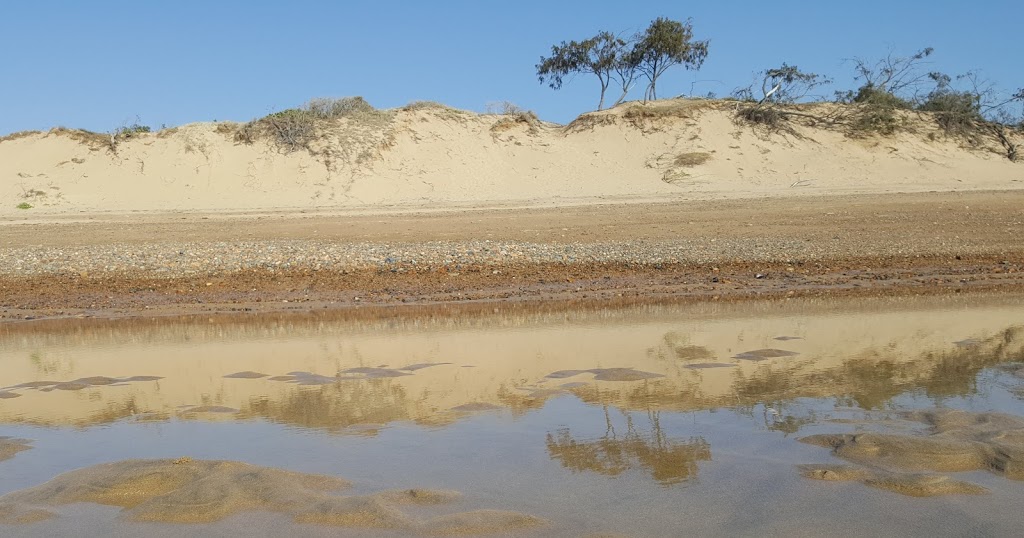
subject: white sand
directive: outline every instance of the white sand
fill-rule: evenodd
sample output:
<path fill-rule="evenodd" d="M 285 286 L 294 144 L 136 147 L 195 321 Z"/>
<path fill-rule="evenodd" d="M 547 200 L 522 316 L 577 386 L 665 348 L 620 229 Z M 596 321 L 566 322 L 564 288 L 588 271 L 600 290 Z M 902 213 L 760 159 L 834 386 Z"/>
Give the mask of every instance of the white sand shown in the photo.
<path fill-rule="evenodd" d="M 65 134 L 41 133 L 0 141 L 0 216 L 25 217 L 85 212 L 180 211 L 251 211 L 322 208 L 375 210 L 390 207 L 425 207 L 573 204 L 605 201 L 702 199 L 866 193 L 1023 189 L 1024 163 L 1011 163 L 995 139 L 977 148 L 941 135 L 926 118 L 911 117 L 912 131 L 891 136 L 852 140 L 836 130 L 804 126 L 795 127 L 799 136 L 766 133 L 733 123 L 732 103 L 675 100 L 647 104 L 629 103 L 612 110 L 589 114 L 569 125 L 515 123 L 510 117 L 477 114 L 438 107 L 394 111 L 393 120 L 368 126 L 342 119 L 312 146 L 318 155 L 301 150 L 288 153 L 263 140 L 252 145 L 236 142 L 221 124 L 199 123 L 119 142 L 114 150 L 81 142 Z M 705 152 L 710 158 L 700 165 L 675 165 L 678 155 Z M 657 114 L 672 109 L 669 117 L 637 118 L 637 111 Z M 1024 138 L 1014 134 L 1017 143 L 1024 146 Z M 16 209 L 24 201 L 33 208 Z"/>

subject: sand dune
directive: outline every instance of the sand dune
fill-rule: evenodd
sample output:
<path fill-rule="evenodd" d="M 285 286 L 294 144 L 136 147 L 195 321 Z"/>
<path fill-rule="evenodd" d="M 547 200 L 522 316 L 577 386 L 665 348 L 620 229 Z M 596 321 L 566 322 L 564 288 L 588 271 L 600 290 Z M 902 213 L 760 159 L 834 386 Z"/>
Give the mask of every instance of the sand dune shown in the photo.
<path fill-rule="evenodd" d="M 342 118 L 324 128 L 308 150 L 288 151 L 263 138 L 250 143 L 237 140 L 238 124 L 198 123 L 135 136 L 112 144 L 108 135 L 87 135 L 65 129 L 0 138 L 0 215 L 23 217 L 67 212 L 206 211 L 335 208 L 573 204 L 600 201 L 729 198 L 815 194 L 1024 189 L 1024 164 L 1010 162 L 996 141 L 970 147 L 961 140 L 944 137 L 926 118 L 910 118 L 912 128 L 890 137 L 850 138 L 836 130 L 803 125 L 789 134 L 769 133 L 734 122 L 734 103 L 672 100 L 643 104 L 631 102 L 611 110 L 587 114 L 566 126 L 552 125 L 527 116 L 482 115 L 435 105 L 406 107 L 377 114 L 373 122 Z M 17 209 L 24 202 L 32 209 Z"/>

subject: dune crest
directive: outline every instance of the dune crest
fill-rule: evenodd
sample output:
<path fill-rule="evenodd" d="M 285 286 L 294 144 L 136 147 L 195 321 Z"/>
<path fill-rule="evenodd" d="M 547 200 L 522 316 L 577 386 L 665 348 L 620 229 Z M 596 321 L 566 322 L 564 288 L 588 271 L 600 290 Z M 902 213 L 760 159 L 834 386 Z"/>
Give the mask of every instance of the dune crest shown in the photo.
<path fill-rule="evenodd" d="M 850 138 L 839 130 L 807 124 L 777 133 L 735 122 L 735 102 L 696 100 L 669 100 L 647 103 L 627 103 L 613 109 L 585 114 L 565 127 L 541 121 L 531 114 L 478 114 L 429 103 L 324 122 L 311 141 L 292 147 L 234 123 L 196 123 L 116 140 L 107 135 L 59 128 L 45 133 L 18 133 L 0 139 L 0 215 L 27 216 L 68 212 L 182 211 L 222 211 L 409 206 L 574 204 L 598 201 L 728 198 L 814 194 L 1024 189 L 1024 167 L 1010 161 L 994 140 L 973 147 L 944 135 L 924 117 L 907 118 L 913 127 L 889 137 Z"/>

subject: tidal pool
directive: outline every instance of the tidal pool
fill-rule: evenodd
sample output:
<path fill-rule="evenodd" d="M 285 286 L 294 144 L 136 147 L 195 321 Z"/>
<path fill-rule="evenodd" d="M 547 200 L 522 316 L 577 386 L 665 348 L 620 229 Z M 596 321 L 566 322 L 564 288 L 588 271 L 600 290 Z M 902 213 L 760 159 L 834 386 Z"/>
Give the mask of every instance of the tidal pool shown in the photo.
<path fill-rule="evenodd" d="M 104 535 L 391 536 L 482 535 L 492 536 L 865 535 L 1016 535 L 1024 498 L 1024 296 L 961 295 L 950 297 L 571 307 L 516 304 L 365 310 L 312 314 L 37 322 L 0 325 L 0 536 Z"/>

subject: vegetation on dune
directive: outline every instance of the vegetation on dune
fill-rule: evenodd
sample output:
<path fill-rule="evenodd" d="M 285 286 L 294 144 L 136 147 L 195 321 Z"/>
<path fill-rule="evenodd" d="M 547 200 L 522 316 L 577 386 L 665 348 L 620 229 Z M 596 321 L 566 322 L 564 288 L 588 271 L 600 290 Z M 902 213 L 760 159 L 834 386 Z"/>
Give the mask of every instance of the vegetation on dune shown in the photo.
<path fill-rule="evenodd" d="M 329 98 L 318 98 L 310 100 L 303 107 L 283 110 L 249 122 L 238 128 L 234 133 L 235 140 L 242 143 L 251 144 L 262 139 L 269 140 L 286 153 L 302 149 L 312 151 L 310 145 L 323 134 L 323 129 L 343 119 L 368 125 L 383 125 L 390 121 L 393 113 L 389 111 L 379 111 L 359 96 L 335 99 Z"/>
<path fill-rule="evenodd" d="M 754 84 L 734 90 L 732 98 L 743 103 L 736 109 L 738 121 L 796 135 L 791 122 L 800 121 L 841 130 L 851 137 L 888 136 L 911 128 L 910 118 L 915 115 L 933 123 L 943 135 L 957 138 L 977 146 L 987 137 L 998 139 L 1010 160 L 1017 160 L 1017 149 L 1008 136 L 1006 129 L 1021 128 L 1021 121 L 1010 114 L 1010 105 L 1024 103 L 1024 89 L 1002 99 L 993 84 L 981 82 L 975 72 L 953 77 L 940 72 L 923 70 L 926 59 L 932 56 L 934 49 L 926 48 L 906 57 L 891 53 L 878 61 L 870 62 L 859 58 L 851 60 L 859 86 L 854 90 L 836 91 L 833 102 L 839 105 L 828 108 L 826 113 L 811 113 L 799 104 L 807 104 L 812 91 L 832 83 L 828 78 L 786 64 L 758 73 L 760 94 L 755 93 Z M 825 100 L 819 97 L 810 103 L 820 103 Z"/>
<path fill-rule="evenodd" d="M 25 131 L 20 131 L 16 132 L 0 137 L 0 143 L 11 141 L 42 133 L 41 131 L 31 130 L 27 130 Z"/>
<path fill-rule="evenodd" d="M 694 41 L 692 21 L 681 22 L 659 17 L 644 31 L 626 40 L 609 31 L 602 31 L 590 38 L 579 41 L 562 42 L 553 46 L 549 57 L 541 57 L 540 62 L 535 66 L 539 82 L 546 83 L 554 90 L 560 89 L 566 80 L 578 74 L 592 74 L 598 78 L 600 85 L 599 111 L 603 108 L 606 92 L 613 82 L 617 82 L 623 91 L 614 105 L 622 103 L 639 78 L 644 77 L 647 81 L 644 99 L 657 99 L 657 80 L 670 68 L 681 65 L 688 69 L 699 69 L 708 55 L 708 41 Z"/>
<path fill-rule="evenodd" d="M 953 76 L 928 68 L 936 52 L 929 46 L 906 56 L 891 52 L 878 60 L 848 59 L 856 87 L 835 91 L 827 98 L 821 90 L 834 84 L 833 79 L 786 62 L 755 74 L 753 83 L 736 89 L 727 100 L 734 102 L 735 121 L 763 132 L 800 136 L 797 124 L 835 130 L 851 137 L 890 136 L 914 130 L 930 139 L 951 138 L 971 146 L 995 149 L 1011 160 L 1019 158 L 1016 142 L 1024 131 L 1024 88 L 1004 93 L 974 72 Z M 605 30 L 585 39 L 559 42 L 535 66 L 539 82 L 557 90 L 578 75 L 594 76 L 599 83 L 598 111 L 604 109 L 609 90 L 619 90 L 613 106 L 621 105 L 635 88 L 645 81 L 643 102 L 657 99 L 660 80 L 666 72 L 678 66 L 699 71 L 709 54 L 709 41 L 695 38 L 692 20 L 681 21 L 658 17 L 643 30 L 630 36 Z M 394 143 L 393 119 L 398 110 L 377 110 L 361 97 L 314 98 L 301 107 L 286 109 L 245 123 L 217 122 L 215 131 L 247 146 L 262 140 L 285 154 L 303 149 L 329 166 L 353 156 L 361 164 Z M 646 132 L 665 130 L 671 118 L 693 118 L 696 103 L 724 110 L 725 106 L 710 93 L 707 100 L 675 101 L 647 106 L 631 105 L 619 115 L 583 114 L 567 126 L 567 131 L 577 131 L 617 122 L 617 117 Z M 106 133 L 56 127 L 45 134 L 68 137 L 96 149 L 117 153 L 118 143 L 146 136 L 153 130 L 137 120 Z M 485 113 L 500 116 L 490 129 L 493 134 L 524 126 L 531 133 L 538 133 L 543 124 L 534 113 L 506 100 L 487 104 Z M 426 111 L 442 119 L 465 123 L 473 114 L 431 101 L 415 101 L 399 109 L 408 112 Z M 0 143 L 40 133 L 24 131 L 0 137 Z M 161 139 L 175 134 L 175 127 L 155 133 Z"/>
<path fill-rule="evenodd" d="M 935 51 L 929 46 L 905 57 L 892 52 L 877 61 L 854 58 L 846 61 L 852 65 L 856 88 L 834 92 L 831 102 L 842 106 L 818 107 L 812 111 L 807 106 L 831 101 L 817 91 L 834 83 L 831 79 L 786 63 L 757 73 L 753 84 L 736 89 L 730 99 L 740 102 L 736 107 L 737 121 L 775 132 L 798 135 L 792 124 L 797 121 L 821 127 L 836 128 L 853 137 L 893 135 L 920 123 L 909 121 L 914 115 L 932 122 L 943 136 L 958 138 L 972 145 L 980 145 L 984 139 L 997 139 L 1010 160 L 1017 160 L 1017 149 L 1010 139 L 1009 130 L 1024 131 L 1024 89 L 1008 94 L 1001 93 L 990 83 L 984 82 L 973 72 L 955 76 L 925 69 Z M 552 47 L 550 56 L 543 56 L 535 67 L 539 82 L 557 90 L 577 75 L 593 75 L 599 83 L 598 110 L 604 109 L 608 89 L 617 86 L 622 90 L 612 106 L 621 105 L 639 80 L 647 79 L 643 102 L 657 98 L 657 81 L 668 69 L 680 65 L 688 69 L 699 70 L 708 55 L 708 41 L 694 39 L 692 22 L 657 18 L 643 31 L 627 38 L 609 31 L 600 31 L 592 37 L 578 41 L 564 41 Z M 631 108 L 623 114 L 635 125 L 646 129 L 648 117 L 672 115 L 671 108 L 652 110 Z M 591 128 L 609 120 L 598 116 L 582 116 L 569 125 L 570 129 Z"/>

